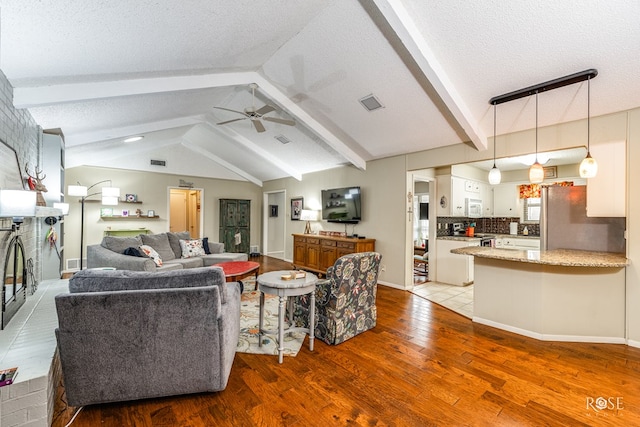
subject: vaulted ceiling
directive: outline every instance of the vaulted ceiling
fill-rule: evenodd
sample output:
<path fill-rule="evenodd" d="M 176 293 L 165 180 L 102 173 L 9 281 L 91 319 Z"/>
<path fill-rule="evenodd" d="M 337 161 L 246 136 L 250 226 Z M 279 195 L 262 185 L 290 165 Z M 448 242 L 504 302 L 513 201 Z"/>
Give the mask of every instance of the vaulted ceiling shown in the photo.
<path fill-rule="evenodd" d="M 526 1 L 352 0 L 258 1 L 240 0 L 136 0 L 53 1 L 31 0 L 3 0 L 0 12 L 0 67 L 14 88 L 14 106 L 28 109 L 42 128 L 62 128 L 67 143 L 67 167 L 90 165 L 247 181 L 261 185 L 264 181 L 290 176 L 300 179 L 303 174 L 347 164 L 364 170 L 369 160 L 467 142 L 483 151 L 493 131 L 493 109 L 487 102 L 491 97 L 594 67 L 600 72 L 591 84 L 591 115 L 601 115 L 640 106 L 640 25 L 640 2 L 634 0 L 573 2 L 556 0 Z M 586 85 L 581 83 L 540 95 L 540 126 L 586 118 Z M 531 128 L 535 125 L 532 101 L 526 98 L 498 106 L 498 134 Z M 253 121 L 242 113 L 248 106 L 258 110 L 267 104 L 275 107 L 259 120 L 266 130 L 259 133 Z M 384 108 L 368 112 L 358 100 L 373 94 Z M 145 138 L 128 144 L 122 139 L 139 134 Z M 166 167 L 150 165 L 151 160 L 165 160 Z M 251 85 L 257 84 L 254 100 Z M 281 123 L 294 120 L 294 127 Z"/>

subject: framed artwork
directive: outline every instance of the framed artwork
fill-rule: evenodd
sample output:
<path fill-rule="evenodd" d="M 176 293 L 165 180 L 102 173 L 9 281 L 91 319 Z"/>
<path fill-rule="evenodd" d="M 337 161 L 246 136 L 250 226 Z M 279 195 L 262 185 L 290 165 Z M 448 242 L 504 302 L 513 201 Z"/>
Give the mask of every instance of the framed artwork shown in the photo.
<path fill-rule="evenodd" d="M 270 217 L 278 217 L 278 205 L 270 205 Z"/>
<path fill-rule="evenodd" d="M 126 194 L 125 201 L 128 202 L 137 202 L 137 195 L 135 194 Z"/>
<path fill-rule="evenodd" d="M 129 210 L 122 210 L 121 216 L 124 217 L 128 217 L 129 215 Z"/>
<path fill-rule="evenodd" d="M 100 213 L 101 217 L 111 217 L 113 214 L 113 209 L 111 208 L 101 208 L 101 209 Z"/>
<path fill-rule="evenodd" d="M 303 197 L 299 197 L 297 198 L 292 198 L 291 201 L 291 220 L 300 220 L 301 216 L 301 212 L 303 208 Z"/>
<path fill-rule="evenodd" d="M 155 215 L 155 211 L 153 210 L 148 210 L 147 216 L 150 217 L 154 217 Z"/>
<path fill-rule="evenodd" d="M 551 166 L 549 167 L 545 167 L 543 168 L 544 174 L 544 179 L 550 179 L 557 178 L 557 167 L 555 166 Z"/>

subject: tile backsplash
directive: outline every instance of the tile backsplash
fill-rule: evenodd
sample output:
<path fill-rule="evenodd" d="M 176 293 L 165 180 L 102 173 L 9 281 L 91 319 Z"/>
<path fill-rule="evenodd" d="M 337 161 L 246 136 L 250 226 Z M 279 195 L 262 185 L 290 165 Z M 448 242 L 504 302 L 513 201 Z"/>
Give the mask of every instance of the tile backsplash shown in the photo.
<path fill-rule="evenodd" d="M 525 226 L 527 227 L 529 235 L 540 235 L 540 227 L 538 223 L 520 223 L 520 217 L 508 218 L 510 217 L 490 218 L 444 217 L 438 217 L 437 221 L 438 225 L 437 232 L 437 236 L 441 236 L 452 235 L 452 223 L 462 223 L 466 226 L 472 223 L 476 224 L 475 229 L 475 233 L 485 233 L 506 234 L 510 234 L 510 222 L 518 222 L 518 234 L 522 234 Z"/>

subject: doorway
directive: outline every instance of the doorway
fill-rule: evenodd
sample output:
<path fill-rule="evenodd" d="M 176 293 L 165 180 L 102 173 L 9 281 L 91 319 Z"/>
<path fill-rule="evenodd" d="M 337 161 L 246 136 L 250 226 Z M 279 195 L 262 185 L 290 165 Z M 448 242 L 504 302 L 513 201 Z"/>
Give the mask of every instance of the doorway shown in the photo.
<path fill-rule="evenodd" d="M 191 238 L 202 238 L 203 218 L 202 204 L 204 189 L 182 188 L 173 188 L 169 187 L 169 231 L 174 232 L 189 231 Z"/>
<path fill-rule="evenodd" d="M 435 169 L 427 169 L 415 171 L 407 172 L 407 204 L 406 251 L 405 289 L 411 289 L 415 286 L 429 281 L 431 277 L 435 277 L 435 263 L 428 261 L 435 252 L 435 242 L 436 232 L 435 228 L 428 225 L 437 223 L 436 214 L 436 208 L 433 202 L 429 204 L 429 200 L 435 200 Z"/>
<path fill-rule="evenodd" d="M 286 212 L 286 190 L 267 191 L 263 195 L 263 253 L 268 256 L 280 259 L 285 261 L 286 229 L 286 224 L 285 220 Z"/>

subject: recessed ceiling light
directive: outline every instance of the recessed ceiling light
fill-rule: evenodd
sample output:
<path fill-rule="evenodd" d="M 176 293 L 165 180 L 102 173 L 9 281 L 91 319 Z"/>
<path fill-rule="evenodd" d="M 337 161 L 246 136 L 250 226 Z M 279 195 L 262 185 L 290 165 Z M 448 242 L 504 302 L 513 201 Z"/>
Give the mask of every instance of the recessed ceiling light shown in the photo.
<path fill-rule="evenodd" d="M 371 94 L 359 99 L 359 101 L 367 111 L 373 111 L 384 107 L 378 99 L 372 94 Z"/>
<path fill-rule="evenodd" d="M 130 137 L 126 139 L 125 139 L 122 141 L 126 143 L 138 141 L 144 138 L 144 136 L 133 136 L 135 137 Z"/>

